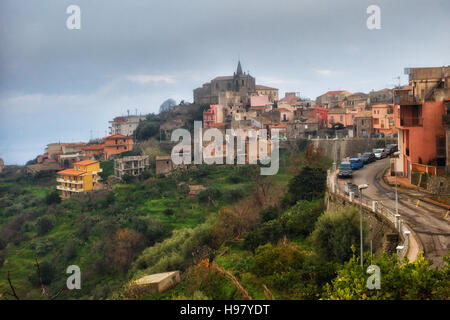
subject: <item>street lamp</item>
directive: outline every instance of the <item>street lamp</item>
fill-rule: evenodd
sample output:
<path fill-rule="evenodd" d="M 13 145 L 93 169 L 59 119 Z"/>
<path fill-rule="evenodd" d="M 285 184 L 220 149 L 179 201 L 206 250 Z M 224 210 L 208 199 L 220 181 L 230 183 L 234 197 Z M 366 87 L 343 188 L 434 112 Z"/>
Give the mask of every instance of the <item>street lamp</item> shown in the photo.
<path fill-rule="evenodd" d="M 363 267 L 363 237 L 362 218 L 362 200 L 363 202 L 362 194 L 362 190 L 368 188 L 368 184 L 362 184 L 358 186 L 358 187 L 360 195 L 360 251 L 361 263 L 361 267 Z"/>

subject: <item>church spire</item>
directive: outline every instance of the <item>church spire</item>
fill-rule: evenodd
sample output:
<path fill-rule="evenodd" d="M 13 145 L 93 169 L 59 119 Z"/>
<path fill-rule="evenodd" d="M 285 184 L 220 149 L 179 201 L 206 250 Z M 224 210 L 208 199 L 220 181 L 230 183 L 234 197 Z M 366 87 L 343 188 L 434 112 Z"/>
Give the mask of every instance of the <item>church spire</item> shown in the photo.
<path fill-rule="evenodd" d="M 238 61 L 237 71 L 237 75 L 242 75 L 242 69 L 240 61 Z"/>

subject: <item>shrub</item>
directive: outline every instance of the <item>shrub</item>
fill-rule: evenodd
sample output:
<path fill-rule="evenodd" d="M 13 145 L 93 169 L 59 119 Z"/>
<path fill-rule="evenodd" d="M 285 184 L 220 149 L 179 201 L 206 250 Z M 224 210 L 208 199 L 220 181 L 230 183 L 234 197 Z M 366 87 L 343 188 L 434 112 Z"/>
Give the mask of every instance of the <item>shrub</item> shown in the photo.
<path fill-rule="evenodd" d="M 311 236 L 311 241 L 316 253 L 323 259 L 328 261 L 343 262 L 349 260 L 352 256 L 351 246 L 359 246 L 360 240 L 360 227 L 359 214 L 357 208 L 347 208 L 334 212 L 325 212 L 318 220 L 315 228 Z M 363 234 L 367 234 L 365 231 Z"/>
<path fill-rule="evenodd" d="M 320 168 L 305 166 L 300 170 L 299 174 L 290 180 L 288 187 L 288 191 L 283 199 L 282 203 L 284 207 L 288 207 L 294 205 L 297 201 L 302 200 L 308 200 L 310 201 L 316 198 L 322 197 L 325 190 L 326 176 L 326 171 Z"/>
<path fill-rule="evenodd" d="M 45 216 L 38 218 L 36 224 L 36 230 L 38 235 L 41 236 L 49 232 L 53 227 L 53 223 L 49 217 Z"/>
<path fill-rule="evenodd" d="M 45 200 L 47 204 L 47 205 L 56 204 L 60 203 L 61 201 L 60 195 L 58 191 L 56 189 L 47 194 L 47 195 Z"/>
<path fill-rule="evenodd" d="M 278 220 L 272 220 L 262 224 L 257 230 L 248 233 L 245 239 L 244 245 L 245 249 L 254 250 L 259 246 L 263 245 L 267 243 L 275 243 L 282 239 L 285 234 L 285 229 L 282 223 Z"/>

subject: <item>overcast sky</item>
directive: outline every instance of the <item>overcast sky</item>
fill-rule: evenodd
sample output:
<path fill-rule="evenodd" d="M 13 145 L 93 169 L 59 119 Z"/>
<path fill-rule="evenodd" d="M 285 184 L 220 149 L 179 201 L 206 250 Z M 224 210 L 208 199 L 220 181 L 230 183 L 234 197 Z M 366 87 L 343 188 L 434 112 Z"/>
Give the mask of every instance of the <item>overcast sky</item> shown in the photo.
<path fill-rule="evenodd" d="M 192 90 L 218 75 L 232 75 L 240 58 L 243 69 L 256 78 L 257 84 L 279 87 L 281 97 L 287 91 L 300 92 L 301 96 L 313 98 L 329 90 L 368 91 L 393 86 L 398 75 L 404 84 L 408 80 L 403 74 L 403 67 L 438 66 L 450 64 L 450 1 L 374 0 L 273 0 L 126 0 L 0 0 L 0 156 L 9 164 L 22 164 L 43 152 L 46 144 L 53 142 L 87 141 L 91 137 L 103 137 L 108 129 L 108 120 L 121 114 L 157 112 L 160 105 L 167 98 L 192 101 Z M 81 30 L 68 30 L 66 9 L 71 3 L 81 7 Z M 366 25 L 368 6 L 373 4 L 381 7 L 381 30 L 369 30 Z"/>

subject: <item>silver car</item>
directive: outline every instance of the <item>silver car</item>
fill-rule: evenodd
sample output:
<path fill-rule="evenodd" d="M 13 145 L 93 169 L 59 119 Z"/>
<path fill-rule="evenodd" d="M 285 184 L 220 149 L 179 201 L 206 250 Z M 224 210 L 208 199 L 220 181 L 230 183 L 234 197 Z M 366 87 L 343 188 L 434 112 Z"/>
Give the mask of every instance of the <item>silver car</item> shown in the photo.
<path fill-rule="evenodd" d="M 387 157 L 387 153 L 385 149 L 383 148 L 379 148 L 374 150 L 375 158 L 378 160 L 382 159 Z"/>

